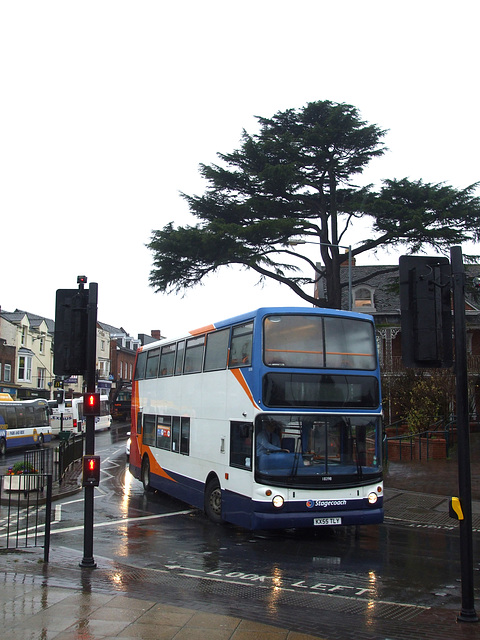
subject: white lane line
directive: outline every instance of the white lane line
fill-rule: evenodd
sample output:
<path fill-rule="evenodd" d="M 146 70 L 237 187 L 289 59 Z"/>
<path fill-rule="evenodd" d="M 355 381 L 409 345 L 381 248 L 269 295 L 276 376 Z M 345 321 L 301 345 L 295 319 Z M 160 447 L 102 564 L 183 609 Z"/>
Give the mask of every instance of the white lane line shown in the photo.
<path fill-rule="evenodd" d="M 154 515 L 137 517 L 125 518 L 117 520 L 107 521 L 93 524 L 94 528 L 104 527 L 113 525 L 124 524 L 131 522 L 140 522 L 142 521 L 160 518 L 164 518 L 181 515 L 188 515 L 194 511 L 190 509 L 182 511 L 165 514 Z M 77 526 L 51 530 L 51 535 L 58 533 L 74 531 L 85 529 L 83 524 Z"/>

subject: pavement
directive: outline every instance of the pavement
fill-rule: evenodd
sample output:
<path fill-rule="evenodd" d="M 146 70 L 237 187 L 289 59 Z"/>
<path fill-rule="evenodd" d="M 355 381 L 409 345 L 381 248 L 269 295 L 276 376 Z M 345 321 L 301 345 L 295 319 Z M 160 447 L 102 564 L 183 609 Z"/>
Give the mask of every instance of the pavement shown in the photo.
<path fill-rule="evenodd" d="M 279 594 L 273 608 L 271 589 L 262 593 L 258 586 L 258 603 L 238 586 L 232 597 L 222 598 L 211 585 L 202 585 L 198 596 L 193 602 L 178 578 L 157 576 L 155 581 L 144 571 L 118 564 L 107 558 L 94 557 L 98 568 L 79 568 L 79 553 L 70 549 L 51 547 L 49 564 L 42 563 L 43 549 L 0 550 L 0 598 L 3 624 L 0 636 L 2 640 L 108 640 L 112 638 L 156 640 L 311 640 L 402 640 L 422 638 L 434 640 L 480 639 L 480 623 L 457 621 L 462 604 L 436 607 L 354 600 L 344 597 L 318 594 L 308 609 L 303 598 L 298 601 L 298 616 L 292 617 L 293 594 Z M 385 523 L 411 528 L 456 530 L 459 524 L 448 515 L 449 498 L 458 494 L 458 462 L 453 454 L 451 461 L 389 462 L 385 475 Z M 480 434 L 471 434 L 472 513 L 473 537 L 480 535 Z M 79 467 L 75 464 L 63 483 L 54 487 L 54 499 L 79 491 Z M 139 590 L 139 597 L 131 597 L 114 586 L 123 580 L 135 580 L 145 588 Z M 480 561 L 474 557 L 474 567 L 477 601 L 480 591 Z M 476 613 L 480 616 L 480 605 L 476 601 Z M 289 606 L 282 608 L 282 597 Z"/>

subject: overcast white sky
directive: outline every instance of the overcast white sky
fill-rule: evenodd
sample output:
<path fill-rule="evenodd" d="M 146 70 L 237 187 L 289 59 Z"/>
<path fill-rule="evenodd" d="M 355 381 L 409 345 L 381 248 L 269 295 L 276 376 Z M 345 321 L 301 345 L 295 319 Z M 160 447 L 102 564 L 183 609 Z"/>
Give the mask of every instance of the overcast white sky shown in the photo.
<path fill-rule="evenodd" d="M 480 179 L 479 89 L 478 0 L 447 2 L 440 0 L 345 0 L 337 2 L 318 0 L 232 0 L 136 1 L 108 0 L 0 1 L 0 195 L 2 272 L 0 284 L 0 305 L 4 311 L 19 308 L 54 318 L 56 288 L 76 288 L 76 275 L 84 274 L 99 286 L 99 320 L 124 328 L 133 335 L 159 329 L 169 337 L 262 305 L 304 304 L 287 289 L 271 284 L 255 288 L 256 277 L 226 269 L 184 297 L 155 294 L 147 283 L 152 261 L 146 246 L 152 231 L 173 220 L 180 225 L 193 222 L 179 192 L 200 194 L 206 189 L 198 174 L 198 164 L 216 162 L 216 152 L 229 152 L 239 147 L 242 129 L 256 131 L 255 115 L 269 117 L 280 110 L 303 107 L 307 102 L 326 99 L 355 105 L 365 120 L 390 130 L 385 140 L 390 152 L 371 164 L 365 179 L 378 185 L 381 179 L 407 177 L 464 187 Z M 397 262 L 398 256 L 379 256 L 383 262 Z"/>

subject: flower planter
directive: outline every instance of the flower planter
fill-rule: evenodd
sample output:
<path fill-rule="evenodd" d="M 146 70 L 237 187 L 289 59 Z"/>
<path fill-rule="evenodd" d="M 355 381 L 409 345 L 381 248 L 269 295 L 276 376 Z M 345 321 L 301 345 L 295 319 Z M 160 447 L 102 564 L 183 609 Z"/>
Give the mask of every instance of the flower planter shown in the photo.
<path fill-rule="evenodd" d="M 3 491 L 19 491 L 26 492 L 39 490 L 40 479 L 38 475 L 32 474 L 3 476 Z"/>

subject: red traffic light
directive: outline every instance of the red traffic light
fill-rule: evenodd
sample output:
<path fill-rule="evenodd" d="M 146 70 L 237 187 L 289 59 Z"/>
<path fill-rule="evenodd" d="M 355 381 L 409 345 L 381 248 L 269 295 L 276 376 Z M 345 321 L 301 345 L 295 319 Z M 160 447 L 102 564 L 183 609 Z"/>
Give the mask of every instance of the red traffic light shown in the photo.
<path fill-rule="evenodd" d="M 99 486 L 100 478 L 100 457 L 95 455 L 83 455 L 82 474 L 82 483 L 83 487 L 90 486 Z"/>
<path fill-rule="evenodd" d="M 100 416 L 100 393 L 85 393 L 84 396 L 83 408 L 83 412 L 85 416 Z"/>

